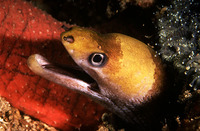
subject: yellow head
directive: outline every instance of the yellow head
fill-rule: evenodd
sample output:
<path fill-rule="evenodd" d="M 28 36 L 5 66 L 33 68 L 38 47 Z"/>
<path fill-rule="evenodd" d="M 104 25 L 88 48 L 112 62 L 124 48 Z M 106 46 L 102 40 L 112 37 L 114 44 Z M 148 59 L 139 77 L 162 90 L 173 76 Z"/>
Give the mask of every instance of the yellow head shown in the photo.
<path fill-rule="evenodd" d="M 163 71 L 160 59 L 156 57 L 154 51 L 149 47 L 143 43 L 131 37 L 120 34 L 115 33 L 109 34 L 99 34 L 90 30 L 84 28 L 74 27 L 67 31 L 62 33 L 61 36 L 62 42 L 68 52 L 77 64 L 86 72 L 98 83 L 99 89 L 102 94 L 110 99 L 119 99 L 116 101 L 120 102 L 125 100 L 137 104 L 139 104 L 148 100 L 152 97 L 160 93 L 162 89 L 163 79 Z"/>
<path fill-rule="evenodd" d="M 45 58 L 40 55 L 36 54 L 29 57 L 28 62 L 29 68 L 37 74 L 42 76 L 49 80 L 53 81 L 59 84 L 88 96 L 94 100 L 100 103 L 123 119 L 133 124 L 136 124 L 139 129 L 146 128 L 151 128 L 153 123 L 160 123 L 160 120 L 155 121 L 155 118 L 160 116 L 159 112 L 161 111 L 160 97 L 163 92 L 164 82 L 164 77 L 165 77 L 162 65 L 160 60 L 157 56 L 156 58 L 153 50 L 143 43 L 131 37 L 116 33 L 108 34 L 99 34 L 93 31 L 84 28 L 74 27 L 69 29 L 61 34 L 61 39 L 64 46 L 75 62 L 96 81 L 97 85 L 84 81 L 85 79 L 78 77 L 74 74 L 71 74 L 70 71 L 62 70 L 51 63 Z"/>

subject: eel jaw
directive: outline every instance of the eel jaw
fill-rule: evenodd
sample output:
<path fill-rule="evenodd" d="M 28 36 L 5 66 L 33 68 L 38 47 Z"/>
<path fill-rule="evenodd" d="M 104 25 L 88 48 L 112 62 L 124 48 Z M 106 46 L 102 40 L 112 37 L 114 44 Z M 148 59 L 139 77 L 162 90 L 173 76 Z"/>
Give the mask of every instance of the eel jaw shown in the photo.
<path fill-rule="evenodd" d="M 73 90 L 75 90 L 82 93 L 91 93 L 90 89 L 92 89 L 92 85 L 94 85 L 77 78 L 76 77 L 74 74 L 69 71 L 64 70 L 56 66 L 51 63 L 45 58 L 42 56 L 38 54 L 34 54 L 29 57 L 27 61 L 28 66 L 32 71 L 38 75 L 39 75 L 47 79 L 65 87 L 69 88 Z M 80 74 L 82 73 L 81 71 Z M 94 93 L 96 93 L 95 91 Z"/>
<path fill-rule="evenodd" d="M 119 107 L 111 100 L 103 94 L 101 92 L 97 84 L 91 83 L 86 82 L 81 79 L 78 79 L 74 74 L 64 70 L 60 69 L 52 64 L 45 58 L 42 56 L 38 54 L 34 54 L 29 57 L 27 61 L 28 66 L 32 71 L 38 75 L 43 77 L 47 79 L 48 80 L 52 81 L 67 88 L 78 92 L 89 97 L 93 100 L 102 105 L 111 111 L 113 111 L 121 114 L 122 113 L 123 115 L 123 110 Z M 81 74 L 80 72 L 79 76 Z"/>
<path fill-rule="evenodd" d="M 94 80 L 92 82 L 87 80 L 82 79 L 79 75 L 83 75 L 83 71 L 77 74 L 78 76 L 75 75 L 69 71 L 64 70 L 60 68 L 50 63 L 47 59 L 42 56 L 38 54 L 34 54 L 29 57 L 27 61 L 28 66 L 34 73 L 58 84 L 87 96 L 96 102 L 102 105 L 112 112 L 114 113 L 126 121 L 126 122 L 131 123 L 138 124 L 137 119 L 139 118 L 133 113 L 132 113 L 135 108 L 132 104 L 133 103 L 126 103 L 122 100 L 122 105 L 118 103 L 114 100 L 102 92 L 101 91 L 101 87 L 98 87 L 98 86 Z M 88 77 L 85 79 L 89 79 L 89 77 L 84 75 L 83 77 Z M 143 115 L 137 114 L 141 117 Z M 144 115 L 143 117 L 139 119 L 143 119 Z M 148 110 L 147 113 L 145 114 L 148 114 Z M 69 69 L 72 70 L 74 69 Z"/>

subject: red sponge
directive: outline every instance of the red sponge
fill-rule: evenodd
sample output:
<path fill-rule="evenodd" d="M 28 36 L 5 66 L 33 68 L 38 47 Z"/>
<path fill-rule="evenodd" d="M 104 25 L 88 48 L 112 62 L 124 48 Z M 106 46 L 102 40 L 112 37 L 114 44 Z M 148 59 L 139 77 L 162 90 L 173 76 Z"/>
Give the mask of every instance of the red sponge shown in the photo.
<path fill-rule="evenodd" d="M 37 53 L 43 55 L 51 61 L 55 61 L 62 64 L 73 64 L 70 58 L 60 42 L 60 33 L 64 31 L 61 27 L 63 24 L 42 11 L 33 6 L 29 3 L 21 0 L 0 0 L 0 95 L 4 97 L 15 107 L 26 113 L 47 123 L 48 124 L 63 130 L 72 130 L 76 128 L 93 128 L 97 124 L 100 117 L 104 110 L 103 108 L 92 101 L 79 94 L 76 93 L 58 85 L 48 81 L 34 74 L 27 66 L 26 62 L 29 55 Z"/>

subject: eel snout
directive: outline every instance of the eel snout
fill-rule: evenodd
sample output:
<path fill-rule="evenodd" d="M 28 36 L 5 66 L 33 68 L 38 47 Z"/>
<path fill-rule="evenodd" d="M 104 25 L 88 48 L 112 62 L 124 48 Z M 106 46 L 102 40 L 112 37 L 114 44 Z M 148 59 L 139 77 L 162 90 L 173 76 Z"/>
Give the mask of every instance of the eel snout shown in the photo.
<path fill-rule="evenodd" d="M 65 87 L 78 92 L 82 94 L 86 95 L 91 98 L 96 98 L 92 100 L 94 100 L 102 104 L 105 103 L 100 101 L 107 99 L 107 98 L 100 93 L 98 89 L 98 87 L 95 81 L 88 75 L 82 70 L 78 69 L 74 69 L 71 67 L 66 67 L 64 68 L 57 65 L 53 64 L 50 62 L 44 57 L 38 54 L 33 54 L 28 58 L 27 63 L 28 67 L 36 74 L 45 78 L 46 79 L 54 82 Z"/>
<path fill-rule="evenodd" d="M 86 89 L 90 87 L 90 84 L 81 80 L 75 77 L 77 76 L 75 75 L 69 71 L 64 70 L 56 66 L 51 63 L 44 57 L 38 54 L 34 54 L 29 57 L 27 61 L 28 66 L 32 71 L 38 75 L 39 75 L 49 80 L 61 85 L 69 88 L 73 90 L 75 90 L 74 87 L 81 89 L 83 91 L 88 90 Z M 88 77 L 90 76 L 85 76 Z M 72 72 L 72 69 L 71 70 Z"/>

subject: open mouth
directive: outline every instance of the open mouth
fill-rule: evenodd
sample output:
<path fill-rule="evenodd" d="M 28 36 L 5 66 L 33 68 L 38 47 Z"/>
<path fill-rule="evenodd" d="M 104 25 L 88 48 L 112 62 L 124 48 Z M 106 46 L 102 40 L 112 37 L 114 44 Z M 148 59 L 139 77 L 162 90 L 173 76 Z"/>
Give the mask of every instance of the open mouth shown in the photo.
<path fill-rule="evenodd" d="M 35 55 L 30 56 L 27 62 L 30 69 L 35 73 L 47 79 L 56 83 L 64 86 L 73 90 L 77 90 L 79 92 L 84 92 L 89 89 L 89 90 L 93 91 L 98 92 L 98 88 L 99 89 L 95 81 L 86 73 L 79 67 L 77 66 L 71 67 L 54 64 L 50 62 L 44 57 L 38 54 L 33 54 Z"/>
<path fill-rule="evenodd" d="M 58 64 L 48 62 L 50 63 L 48 64 L 40 65 L 44 68 L 43 69 L 49 70 L 56 73 L 64 75 L 71 77 L 75 79 L 78 79 L 83 81 L 89 84 L 92 84 L 96 82 L 86 73 L 79 67 L 78 66 L 74 67 L 76 66 L 73 67 L 60 65 Z"/>
<path fill-rule="evenodd" d="M 47 79 L 65 87 L 69 89 L 73 90 L 89 97 L 93 100 L 105 106 L 106 107 L 110 110 L 116 109 L 116 112 L 123 112 L 121 108 L 116 105 L 112 100 L 102 93 L 96 82 L 86 73 L 79 67 L 78 66 L 74 68 L 70 67 L 66 67 L 59 65 L 50 63 L 47 59 L 42 56 L 38 54 L 33 54 L 35 55 L 32 55 L 28 58 L 27 63 L 30 69 L 35 73 Z"/>

